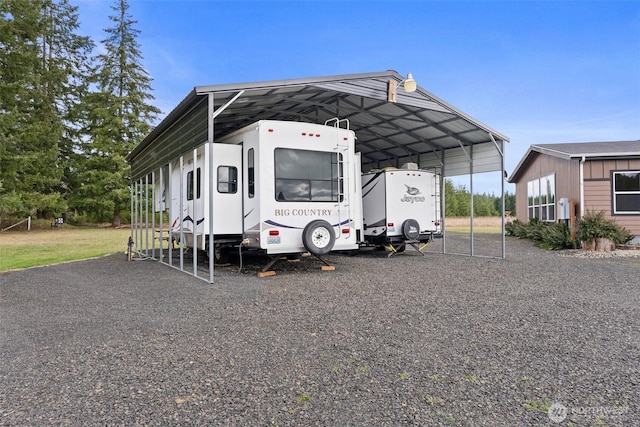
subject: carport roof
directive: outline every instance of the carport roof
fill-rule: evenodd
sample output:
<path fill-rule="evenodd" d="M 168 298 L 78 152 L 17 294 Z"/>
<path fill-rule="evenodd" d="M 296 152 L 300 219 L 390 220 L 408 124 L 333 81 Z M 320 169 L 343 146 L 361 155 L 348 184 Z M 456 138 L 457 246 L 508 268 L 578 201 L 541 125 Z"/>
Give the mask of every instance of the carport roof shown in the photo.
<path fill-rule="evenodd" d="M 205 132 L 201 126 L 212 118 L 211 106 L 214 112 L 213 131 L 214 140 L 244 126 L 262 119 L 303 121 L 322 123 L 332 118 L 348 119 L 350 127 L 357 136 L 357 149 L 362 155 L 363 168 L 412 161 L 421 165 L 443 163 L 447 150 L 488 143 L 492 146 L 508 141 L 507 137 L 474 119 L 420 87 L 413 93 L 406 93 L 401 86 L 404 77 L 392 70 L 379 72 L 259 82 L 196 86 L 184 99 L 128 156 L 134 178 L 147 173 L 168 160 L 159 147 L 181 139 L 180 149 L 185 151 L 207 141 L 210 129 Z M 389 81 L 398 84 L 396 102 L 390 102 L 388 98 Z M 500 170 L 500 162 L 492 159 L 490 170 Z M 144 156 L 155 158 L 153 162 L 142 160 Z M 200 131 L 193 130 L 200 125 Z M 209 96 L 213 98 L 212 105 Z"/>

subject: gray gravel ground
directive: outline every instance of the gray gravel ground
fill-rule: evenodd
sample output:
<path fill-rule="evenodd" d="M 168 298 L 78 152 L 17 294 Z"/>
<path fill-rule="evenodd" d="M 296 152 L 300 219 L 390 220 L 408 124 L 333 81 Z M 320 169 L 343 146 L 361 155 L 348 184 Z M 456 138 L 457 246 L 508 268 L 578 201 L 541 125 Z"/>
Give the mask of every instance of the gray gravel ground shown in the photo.
<path fill-rule="evenodd" d="M 91 260 L 0 274 L 0 426 L 97 425 L 386 426 L 409 425 L 431 426 L 640 425 L 640 257 L 595 259 L 566 256 L 536 248 L 528 241 L 507 238 L 507 260 L 437 254 L 438 241 L 425 257 L 412 251 L 390 258 L 374 251 L 356 256 L 329 255 L 336 271 L 321 271 L 316 259 L 279 264 L 275 277 L 257 278 L 258 264 L 249 264 L 241 274 L 233 267 L 218 267 L 214 286 L 150 261 L 127 262 L 122 254 Z M 557 425 L 546 412 L 552 404 L 563 404 L 553 415 L 567 417 Z M 476 243 L 480 249 L 494 237 L 481 236 Z"/>

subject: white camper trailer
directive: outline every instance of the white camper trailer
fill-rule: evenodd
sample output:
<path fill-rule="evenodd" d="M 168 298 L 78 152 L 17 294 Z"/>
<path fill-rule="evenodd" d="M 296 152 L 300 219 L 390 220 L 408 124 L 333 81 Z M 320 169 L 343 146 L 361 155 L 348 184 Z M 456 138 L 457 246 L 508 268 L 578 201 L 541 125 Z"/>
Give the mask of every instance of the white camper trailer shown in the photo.
<path fill-rule="evenodd" d="M 155 185 L 165 187 L 156 192 L 170 198 L 169 221 L 173 237 L 187 245 L 205 251 L 209 251 L 210 218 L 212 217 L 215 259 L 220 262 L 235 248 L 257 249 L 269 255 L 294 254 L 308 251 L 318 256 L 333 250 L 357 250 L 361 239 L 362 217 L 360 157 L 355 151 L 355 135 L 348 127 L 348 122 L 335 119 L 324 125 L 306 123 L 262 120 L 236 131 L 211 144 L 206 144 L 172 163 L 166 182 L 156 182 Z M 163 200 L 156 200 L 156 211 L 165 209 Z M 209 200 L 210 191 L 214 200 Z M 340 127 L 346 123 L 347 129 Z"/>
<path fill-rule="evenodd" d="M 406 244 L 410 244 L 420 252 L 433 237 L 441 232 L 439 213 L 439 175 L 425 170 L 419 170 L 414 163 L 409 163 L 399 168 L 387 168 L 368 172 L 362 175 L 362 194 L 364 238 L 368 243 L 383 246 L 390 250 L 391 254 L 404 251 Z"/>

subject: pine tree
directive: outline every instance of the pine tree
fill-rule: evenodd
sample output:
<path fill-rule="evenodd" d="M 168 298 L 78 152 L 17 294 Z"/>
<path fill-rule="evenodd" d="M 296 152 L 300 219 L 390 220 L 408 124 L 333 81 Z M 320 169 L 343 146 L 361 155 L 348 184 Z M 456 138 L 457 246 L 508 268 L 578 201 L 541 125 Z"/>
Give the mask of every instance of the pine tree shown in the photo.
<path fill-rule="evenodd" d="M 445 212 L 446 216 L 451 217 L 458 216 L 458 200 L 455 187 L 451 179 L 445 179 Z"/>
<path fill-rule="evenodd" d="M 67 0 L 0 0 L 0 119 L 0 179 L 2 183 L 0 198 L 5 210 L 4 214 L 19 216 L 30 214 L 45 217 L 61 213 L 66 207 L 61 191 L 64 186 L 63 180 L 62 151 L 69 151 L 69 144 L 71 111 L 78 102 L 79 89 L 84 77 L 80 72 L 91 46 L 90 38 L 78 36 L 75 32 L 79 26 L 76 7 L 70 6 Z"/>
<path fill-rule="evenodd" d="M 128 12 L 129 6 L 127 0 L 119 0 L 111 8 L 115 13 L 108 18 L 113 22 L 113 27 L 105 29 L 108 38 L 102 41 L 106 52 L 96 57 L 96 90 L 85 99 L 87 112 L 85 133 L 90 137 L 83 145 L 84 164 L 83 169 L 84 184 L 81 189 L 77 203 L 93 220 L 103 220 L 110 219 L 113 226 L 119 226 L 121 221 L 120 212 L 130 206 L 130 173 L 124 157 L 144 138 L 151 128 L 151 124 L 160 112 L 157 108 L 146 102 L 153 99 L 151 84 L 152 80 L 141 64 L 142 58 L 137 38 L 141 32 L 134 27 L 136 23 Z"/>

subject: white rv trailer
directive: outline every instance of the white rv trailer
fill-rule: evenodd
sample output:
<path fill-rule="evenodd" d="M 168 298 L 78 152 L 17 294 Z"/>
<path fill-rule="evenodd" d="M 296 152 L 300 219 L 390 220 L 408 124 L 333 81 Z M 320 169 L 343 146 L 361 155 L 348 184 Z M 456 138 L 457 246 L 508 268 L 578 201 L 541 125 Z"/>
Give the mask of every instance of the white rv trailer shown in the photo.
<path fill-rule="evenodd" d="M 399 168 L 388 168 L 368 172 L 362 175 L 362 194 L 364 238 L 368 243 L 385 247 L 393 253 L 404 251 L 407 243 L 420 252 L 433 237 L 441 232 L 439 213 L 439 176 L 429 171 L 418 169 L 416 163 L 408 163 Z"/>
<path fill-rule="evenodd" d="M 173 237 L 194 248 L 194 238 L 198 250 L 209 251 L 209 217 L 213 216 L 214 253 L 216 261 L 222 261 L 234 247 L 260 250 L 269 255 L 296 254 L 308 251 L 317 256 L 336 250 L 357 250 L 361 236 L 362 220 L 360 155 L 355 152 L 355 138 L 346 121 L 334 119 L 324 125 L 296 122 L 262 120 L 229 134 L 212 144 L 213 153 L 209 153 L 209 144 L 204 145 L 193 152 L 184 154 L 180 165 L 178 160 L 172 164 L 170 178 L 164 183 L 155 182 L 155 186 L 169 186 L 169 192 L 156 188 L 157 194 L 169 194 L 171 199 L 169 223 Z M 156 212 L 166 208 L 161 200 L 156 200 Z M 213 186 L 213 202 L 209 201 L 209 186 Z"/>

